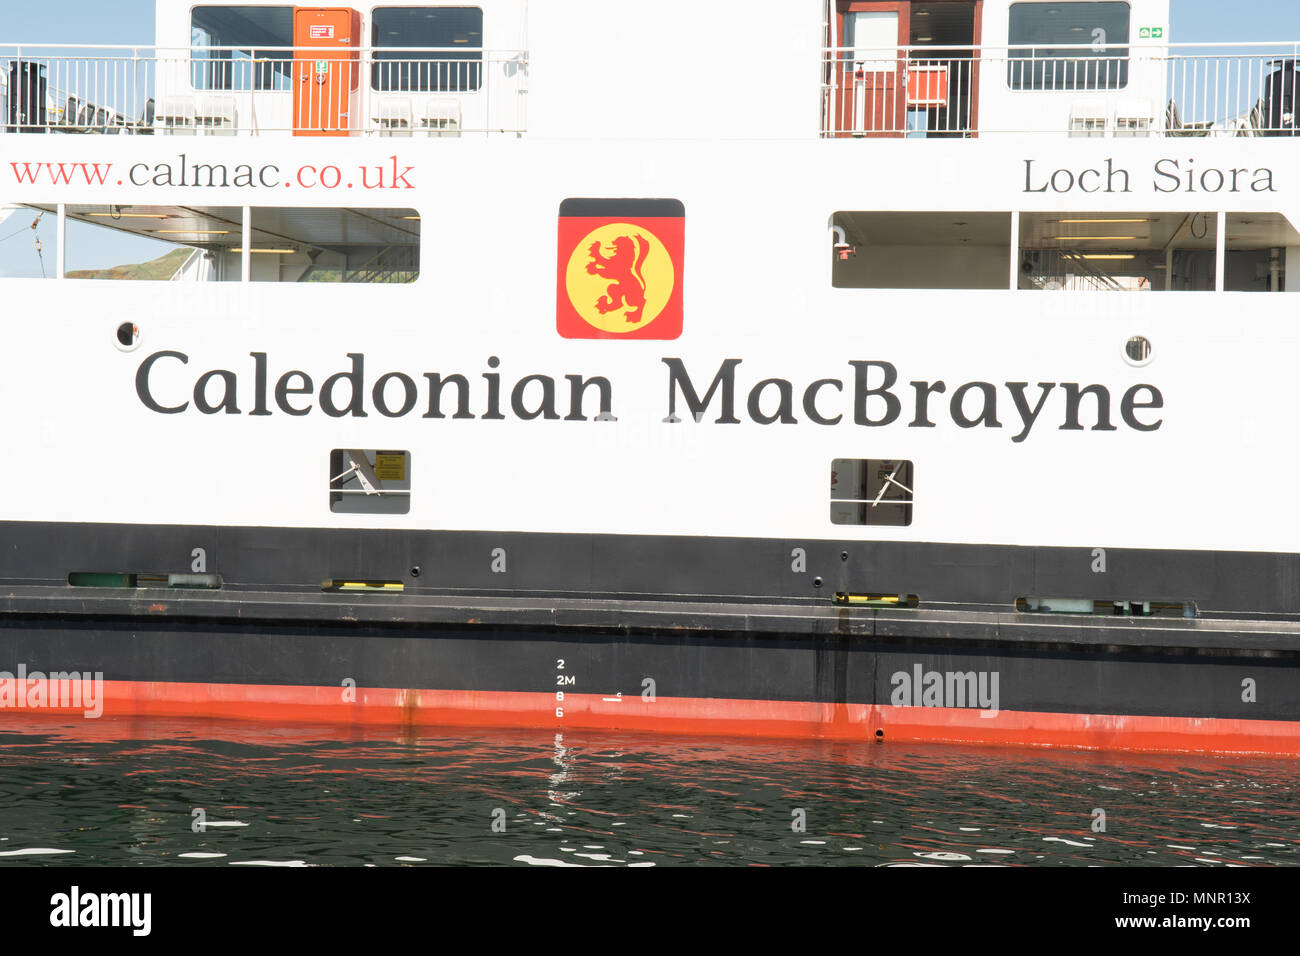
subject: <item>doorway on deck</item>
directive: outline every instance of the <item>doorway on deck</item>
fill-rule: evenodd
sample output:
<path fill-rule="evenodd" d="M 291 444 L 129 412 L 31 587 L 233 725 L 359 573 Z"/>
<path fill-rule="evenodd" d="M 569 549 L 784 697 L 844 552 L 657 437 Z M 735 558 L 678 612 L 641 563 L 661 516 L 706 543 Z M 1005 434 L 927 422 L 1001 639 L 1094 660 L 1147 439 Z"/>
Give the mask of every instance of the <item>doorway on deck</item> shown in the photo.
<path fill-rule="evenodd" d="M 907 135 L 923 137 L 966 137 L 975 135 L 978 100 L 979 52 L 976 48 L 981 44 L 982 0 L 928 0 L 911 4 L 906 72 Z"/>
<path fill-rule="evenodd" d="M 835 88 L 834 131 L 840 135 L 878 137 L 962 137 L 975 135 L 979 70 L 977 46 L 981 43 L 982 0 L 926 0 L 922 2 L 887 2 L 883 0 L 836 0 L 831 81 Z"/>
<path fill-rule="evenodd" d="M 911 4 L 907 2 L 879 2 L 873 0 L 836 0 L 836 53 L 832 67 L 836 74 L 834 82 L 838 90 L 836 102 L 836 131 L 843 135 L 900 137 L 906 130 L 905 88 L 905 48 L 909 41 L 909 17 Z"/>

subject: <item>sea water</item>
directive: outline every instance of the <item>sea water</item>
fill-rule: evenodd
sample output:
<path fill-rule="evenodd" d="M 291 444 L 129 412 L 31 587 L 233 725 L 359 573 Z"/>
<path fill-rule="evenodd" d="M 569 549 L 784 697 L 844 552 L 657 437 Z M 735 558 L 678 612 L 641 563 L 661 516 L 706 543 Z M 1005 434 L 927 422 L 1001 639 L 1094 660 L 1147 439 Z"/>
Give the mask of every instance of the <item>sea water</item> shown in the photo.
<path fill-rule="evenodd" d="M 821 865 L 1191 865 L 1209 867 L 1300 864 L 1300 763 L 1286 759 L 923 745 L 686 737 L 603 732 L 434 729 L 380 731 L 343 726 L 284 726 L 226 721 L 104 718 L 95 721 L 4 715 L 0 735 L 0 863 L 64 865 L 295 866 L 421 866 L 441 864 L 536 866 Z"/>

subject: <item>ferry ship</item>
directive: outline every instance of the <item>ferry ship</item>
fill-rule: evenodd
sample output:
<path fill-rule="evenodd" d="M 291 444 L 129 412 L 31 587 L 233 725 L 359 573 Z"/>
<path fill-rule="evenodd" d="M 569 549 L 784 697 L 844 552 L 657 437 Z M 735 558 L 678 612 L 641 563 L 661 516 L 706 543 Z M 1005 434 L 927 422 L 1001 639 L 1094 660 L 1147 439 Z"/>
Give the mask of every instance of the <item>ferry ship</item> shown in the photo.
<path fill-rule="evenodd" d="M 1292 293 L 1300 290 L 1295 44 L 1178 44 L 1165 0 L 796 0 L 737 9 L 723 3 L 487 0 L 464 6 L 397 0 L 357 7 L 158 0 L 154 47 L 6 46 L 0 52 L 0 191 L 7 234 L 53 221 L 57 237 L 30 257 L 48 274 L 0 279 L 7 320 L 1 393 L 11 462 L 0 506 L 0 705 L 77 712 L 79 702 L 46 690 L 102 676 L 102 713 L 703 733 L 1273 754 L 1300 754 L 1300 572 L 1294 370 L 1300 351 Z M 102 237 L 170 243 L 149 269 L 75 270 Z"/>

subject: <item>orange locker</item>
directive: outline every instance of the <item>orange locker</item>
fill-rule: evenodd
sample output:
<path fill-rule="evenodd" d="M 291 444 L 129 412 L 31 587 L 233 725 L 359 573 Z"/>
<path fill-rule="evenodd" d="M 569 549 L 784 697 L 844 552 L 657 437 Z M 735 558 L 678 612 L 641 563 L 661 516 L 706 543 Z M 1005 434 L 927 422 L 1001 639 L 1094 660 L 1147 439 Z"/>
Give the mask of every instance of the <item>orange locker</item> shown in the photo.
<path fill-rule="evenodd" d="M 348 135 L 349 126 L 360 128 L 358 51 L 354 48 L 361 45 L 360 12 L 349 8 L 294 8 L 294 135 Z"/>

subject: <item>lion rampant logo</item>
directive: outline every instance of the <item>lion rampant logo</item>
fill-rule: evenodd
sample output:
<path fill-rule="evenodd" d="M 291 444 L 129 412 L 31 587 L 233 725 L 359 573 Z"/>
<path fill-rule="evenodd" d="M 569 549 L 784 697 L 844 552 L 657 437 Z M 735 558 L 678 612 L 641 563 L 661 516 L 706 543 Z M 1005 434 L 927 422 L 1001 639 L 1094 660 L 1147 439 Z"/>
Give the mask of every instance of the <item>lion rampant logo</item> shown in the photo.
<path fill-rule="evenodd" d="M 641 321 L 646 303 L 646 282 L 642 273 L 642 268 L 651 248 L 651 243 L 640 233 L 633 236 L 617 236 L 612 242 L 613 255 L 604 255 L 601 241 L 592 242 L 588 249 L 589 262 L 586 266 L 587 273 L 611 282 L 595 304 L 596 309 L 603 315 L 618 309 L 627 309 L 624 315 L 628 324 Z"/>
<path fill-rule="evenodd" d="M 679 200 L 626 198 L 607 199 L 571 198 L 560 203 L 557 234 L 556 332 L 566 339 L 676 339 L 682 334 L 683 312 L 682 274 L 684 266 L 685 218 L 683 205 Z"/>

